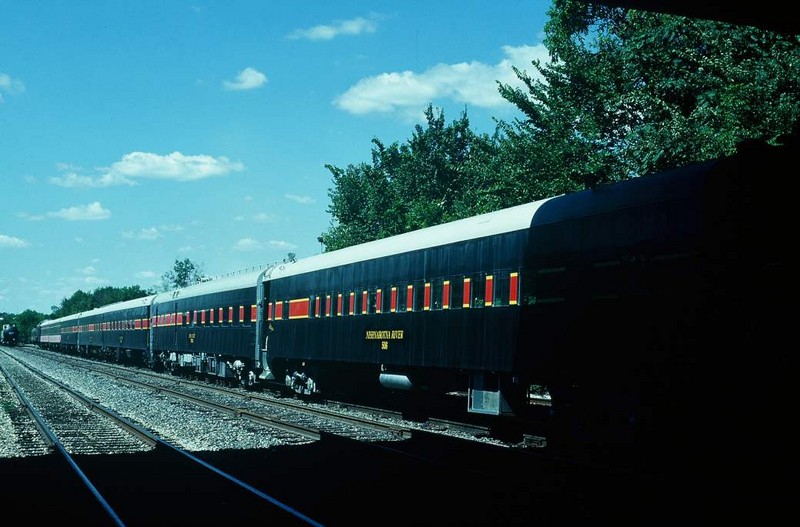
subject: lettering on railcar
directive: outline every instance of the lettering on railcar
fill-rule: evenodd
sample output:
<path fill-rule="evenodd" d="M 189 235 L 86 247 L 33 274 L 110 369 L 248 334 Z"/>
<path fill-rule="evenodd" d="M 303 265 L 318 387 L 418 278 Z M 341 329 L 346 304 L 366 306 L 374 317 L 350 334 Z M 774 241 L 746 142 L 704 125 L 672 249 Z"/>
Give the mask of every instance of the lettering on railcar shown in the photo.
<path fill-rule="evenodd" d="M 400 340 L 404 339 L 404 330 L 367 330 L 365 336 L 365 340 Z"/>

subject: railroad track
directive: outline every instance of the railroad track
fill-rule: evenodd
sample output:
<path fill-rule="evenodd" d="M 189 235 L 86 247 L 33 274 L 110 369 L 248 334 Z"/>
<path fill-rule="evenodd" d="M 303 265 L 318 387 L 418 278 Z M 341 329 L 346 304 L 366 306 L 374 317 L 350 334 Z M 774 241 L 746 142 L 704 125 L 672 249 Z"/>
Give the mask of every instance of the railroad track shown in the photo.
<path fill-rule="evenodd" d="M 522 452 L 476 441 L 460 441 L 441 432 L 411 429 L 411 437 L 375 441 L 358 439 L 358 435 L 329 432 L 329 425 L 315 427 L 320 440 L 276 429 L 250 419 L 240 411 L 245 404 L 261 405 L 261 394 L 191 382 L 173 377 L 120 371 L 105 364 L 88 365 L 103 370 L 88 372 L 82 364 L 79 371 L 67 361 L 54 364 L 47 353 L 47 374 L 59 373 L 58 381 L 80 391 L 92 403 L 114 397 L 129 401 L 130 407 L 111 408 L 149 431 L 158 427 L 147 420 L 156 417 L 170 423 L 168 428 L 158 428 L 158 437 L 182 438 L 182 442 L 166 440 L 148 451 L 106 455 L 77 454 L 72 457 L 126 525 L 218 525 L 259 521 L 282 525 L 310 524 L 345 525 L 379 522 L 385 525 L 432 524 L 562 524 L 571 517 L 576 522 L 608 516 L 616 520 L 631 502 L 660 506 L 660 483 L 656 488 L 651 478 L 546 456 L 538 449 Z M 73 485 L 59 485 L 65 469 L 52 463 L 43 469 L 4 462 L 0 466 L 13 486 L 0 487 L 5 498 L 26 510 L 36 510 L 44 485 L 50 506 L 56 506 L 59 518 L 71 518 L 81 524 L 110 524 L 109 518 L 89 520 L 78 515 L 88 510 L 86 493 L 78 495 Z M 238 437 L 252 429 L 265 441 L 243 449 Z M 286 398 L 287 412 L 316 405 Z M 148 414 L 143 407 L 150 405 L 166 408 L 164 415 Z M 308 409 L 312 419 L 318 410 L 334 410 L 332 402 Z M 228 442 L 224 446 L 210 437 L 186 438 L 186 434 L 220 436 Z M 352 406 L 348 410 L 351 419 L 369 408 Z M 37 459 L 51 459 L 50 454 L 26 458 L 35 463 Z M 192 423 L 182 423 L 176 416 L 186 416 Z M 286 438 L 275 443 L 273 435 Z M 182 424 L 192 425 L 179 431 Z"/>
<path fill-rule="evenodd" d="M 404 418 L 402 411 L 367 406 L 350 402 L 334 401 L 321 401 L 317 402 L 291 397 L 274 396 L 267 392 L 254 392 L 142 370 L 39 351 L 46 357 L 112 375 L 118 381 L 159 391 L 241 418 L 249 419 L 279 428 L 287 421 L 288 427 L 313 440 L 319 438 L 319 431 L 375 441 L 407 438 L 414 434 L 436 433 L 464 439 L 491 443 L 498 446 L 522 447 L 543 446 L 543 437 L 516 444 L 509 444 L 499 440 L 492 440 L 489 426 L 433 417 L 429 417 L 422 421 L 413 421 Z M 303 425 L 295 427 L 292 422 L 307 423 L 308 433 L 302 432 Z"/>
<path fill-rule="evenodd" d="M 125 517 L 132 514 L 130 496 L 123 496 L 114 491 L 121 481 L 140 480 L 169 492 L 179 488 L 186 492 L 188 481 L 203 492 L 210 492 L 218 498 L 236 504 L 236 509 L 261 516 L 282 525 L 323 525 L 301 512 L 187 451 L 138 426 L 115 412 L 89 399 L 63 383 L 31 368 L 4 352 L 0 358 L 0 372 L 19 400 L 41 437 L 45 450 L 63 460 L 70 469 L 76 483 L 85 493 L 78 498 L 78 504 L 89 502 L 102 510 L 106 522 L 116 525 L 126 525 Z M 116 455 L 149 452 L 153 452 L 159 461 L 151 461 L 139 467 L 126 465 L 118 472 L 110 471 L 107 465 L 99 472 L 88 460 L 98 454 Z M 147 523 L 162 521 L 165 513 L 161 508 L 154 508 Z M 165 474 L 179 474 L 178 481 L 164 479 Z M 186 521 L 188 515 L 182 512 L 174 519 Z M 230 519 L 230 512 L 226 511 L 220 519 Z M 154 473 L 153 464 L 163 470 Z M 206 511 L 202 517 L 205 521 L 210 517 Z M 186 474 L 193 475 L 187 481 Z"/>

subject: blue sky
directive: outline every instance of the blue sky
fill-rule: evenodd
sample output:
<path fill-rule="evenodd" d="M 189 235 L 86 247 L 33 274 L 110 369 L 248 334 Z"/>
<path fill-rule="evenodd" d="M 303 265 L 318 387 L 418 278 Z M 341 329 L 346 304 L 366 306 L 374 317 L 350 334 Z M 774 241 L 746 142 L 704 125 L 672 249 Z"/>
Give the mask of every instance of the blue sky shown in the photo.
<path fill-rule="evenodd" d="M 518 116 L 515 108 L 497 95 L 496 81 L 515 83 L 511 64 L 530 71 L 531 59 L 548 57 L 541 41 L 549 0 L 374 1 L 112 1 L 0 0 L 0 178 L 3 184 L 0 211 L 0 311 L 18 313 L 30 308 L 45 313 L 78 290 L 127 286 L 158 287 L 177 259 L 189 258 L 212 277 L 279 261 L 292 251 L 299 259 L 321 252 L 317 237 L 330 226 L 328 191 L 333 183 L 326 164 L 342 167 L 371 161 L 371 138 L 388 143 L 407 141 L 429 103 L 442 110 L 449 124 L 465 109 L 475 132 L 494 132 L 493 117 L 508 121 Z"/>

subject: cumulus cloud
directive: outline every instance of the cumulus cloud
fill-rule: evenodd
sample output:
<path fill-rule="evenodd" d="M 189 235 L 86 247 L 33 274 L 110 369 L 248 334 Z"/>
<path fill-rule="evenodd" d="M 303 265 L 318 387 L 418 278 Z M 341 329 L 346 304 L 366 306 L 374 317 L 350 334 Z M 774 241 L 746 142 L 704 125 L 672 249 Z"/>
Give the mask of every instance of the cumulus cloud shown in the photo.
<path fill-rule="evenodd" d="M 288 250 L 294 249 L 298 246 L 285 241 L 275 240 L 270 240 L 268 243 L 271 248 L 275 248 L 279 249 Z"/>
<path fill-rule="evenodd" d="M 289 200 L 294 201 L 301 204 L 313 204 L 316 200 L 308 196 L 301 196 L 293 194 L 285 194 L 284 197 Z"/>
<path fill-rule="evenodd" d="M 143 228 L 138 231 L 124 231 L 120 234 L 122 234 L 123 238 L 145 240 L 154 240 L 163 236 L 156 227 L 151 227 L 149 228 Z"/>
<path fill-rule="evenodd" d="M 100 202 L 93 202 L 91 204 L 65 208 L 55 212 L 47 212 L 46 217 L 59 218 L 71 221 L 96 220 L 101 220 L 108 219 L 111 215 L 110 211 L 103 208 Z"/>
<path fill-rule="evenodd" d="M 496 64 L 492 65 L 474 61 L 454 64 L 438 64 L 421 73 L 409 71 L 384 73 L 361 80 L 334 100 L 334 104 L 342 110 L 359 115 L 373 113 L 410 112 L 419 113 L 421 108 L 437 99 L 450 99 L 457 102 L 485 108 L 496 108 L 509 103 L 498 94 L 497 81 L 513 86 L 523 86 L 512 70 L 512 66 L 531 72 L 530 63 L 536 59 L 546 62 L 549 56 L 546 48 L 542 45 L 535 46 L 503 47 L 504 58 Z"/>
<path fill-rule="evenodd" d="M 118 185 L 136 185 L 138 179 L 158 179 L 182 182 L 199 180 L 211 177 L 224 176 L 230 173 L 244 170 L 244 165 L 239 161 L 234 162 L 223 156 L 217 158 L 206 155 L 185 155 L 179 152 L 164 155 L 142 152 L 131 152 L 110 166 L 97 169 L 100 175 L 90 176 L 71 171 L 62 176 L 51 177 L 50 182 L 56 185 L 73 188 L 82 187 L 106 187 Z"/>
<path fill-rule="evenodd" d="M 241 251 L 255 251 L 261 249 L 261 243 L 254 239 L 250 238 L 244 238 L 240 239 L 235 243 L 233 249 Z"/>
<path fill-rule="evenodd" d="M 16 237 L 0 234 L 0 248 L 5 247 L 10 247 L 17 248 L 26 247 L 30 245 L 27 241 Z"/>
<path fill-rule="evenodd" d="M 148 270 L 149 271 L 140 271 L 134 274 L 134 277 L 138 279 L 149 279 L 154 278 L 156 277 L 156 273 Z"/>
<path fill-rule="evenodd" d="M 0 73 L 0 102 L 3 102 L 3 93 L 14 95 L 22 93 L 26 90 L 23 82 L 17 79 L 15 79 L 4 73 Z"/>
<path fill-rule="evenodd" d="M 337 21 L 331 24 L 314 26 L 306 29 L 298 29 L 289 34 L 287 38 L 294 39 L 303 39 L 316 41 L 321 40 L 331 40 L 342 35 L 359 35 L 365 33 L 374 33 L 377 28 L 377 22 L 373 19 L 358 17 L 353 19 L 341 21 Z"/>
<path fill-rule="evenodd" d="M 223 84 L 226 90 L 233 91 L 240 91 L 256 89 L 262 86 L 268 82 L 267 76 L 251 67 L 247 67 L 239 73 L 234 81 L 224 81 Z"/>

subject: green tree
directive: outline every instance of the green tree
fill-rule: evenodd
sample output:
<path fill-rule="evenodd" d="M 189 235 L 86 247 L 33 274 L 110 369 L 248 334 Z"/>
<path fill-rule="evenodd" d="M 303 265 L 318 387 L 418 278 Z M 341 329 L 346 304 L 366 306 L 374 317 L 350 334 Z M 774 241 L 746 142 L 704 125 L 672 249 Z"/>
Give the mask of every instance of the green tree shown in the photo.
<path fill-rule="evenodd" d="M 497 149 L 497 138 L 476 134 L 470 128 L 466 110 L 452 124 L 446 124 L 444 114 L 429 105 L 425 112 L 426 126 L 417 125 L 407 143 L 386 145 L 378 139 L 373 139 L 372 162 L 348 166 L 344 169 L 327 165 L 333 176 L 334 186 L 328 191 L 331 202 L 328 211 L 333 217 L 332 226 L 320 237 L 327 250 L 333 250 L 472 215 L 484 208 L 495 207 L 496 188 L 488 172 L 488 163 L 494 156 Z"/>
<path fill-rule="evenodd" d="M 63 298 L 59 306 L 52 306 L 52 318 L 58 318 L 90 310 L 95 307 L 93 298 L 91 294 L 81 290 L 78 290 L 72 294 L 69 298 Z"/>
<path fill-rule="evenodd" d="M 184 260 L 175 260 L 173 269 L 162 274 L 162 285 L 163 291 L 168 291 L 172 289 L 186 287 L 193 284 L 199 283 L 203 277 L 203 272 L 202 267 L 186 257 Z"/>
<path fill-rule="evenodd" d="M 525 117 L 500 126 L 511 143 L 503 145 L 506 156 L 523 162 L 536 198 L 581 188 L 588 173 L 594 182 L 609 182 L 668 169 L 733 153 L 739 141 L 755 138 L 773 141 L 792 130 L 800 115 L 800 102 L 798 37 L 778 34 L 750 27 L 593 4 L 580 0 L 553 0 L 543 39 L 552 59 L 546 64 L 532 63 L 541 80 L 520 69 L 515 72 L 524 85 L 523 89 L 500 84 L 500 94 L 518 107 Z"/>
<path fill-rule="evenodd" d="M 91 293 L 80 290 L 75 292 L 71 297 L 62 299 L 60 306 L 52 306 L 51 318 L 57 318 L 86 311 L 111 304 L 143 297 L 149 295 L 154 294 L 156 290 L 148 289 L 143 289 L 137 285 L 118 288 L 108 286 L 95 289 Z"/>

